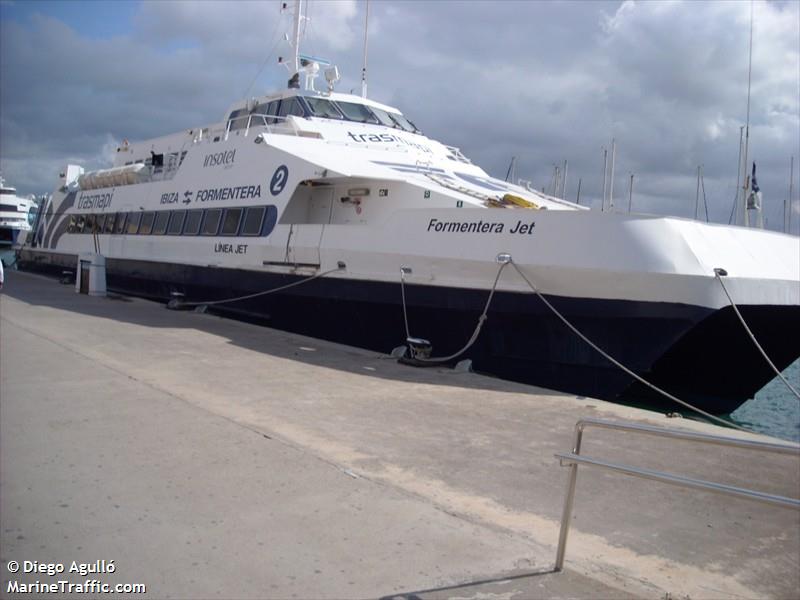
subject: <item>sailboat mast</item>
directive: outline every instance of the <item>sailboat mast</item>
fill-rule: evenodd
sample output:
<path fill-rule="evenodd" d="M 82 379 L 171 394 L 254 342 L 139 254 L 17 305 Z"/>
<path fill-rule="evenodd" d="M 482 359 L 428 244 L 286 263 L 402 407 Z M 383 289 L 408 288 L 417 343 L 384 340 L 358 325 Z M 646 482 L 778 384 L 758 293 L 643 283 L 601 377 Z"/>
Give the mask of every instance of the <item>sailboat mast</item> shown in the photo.
<path fill-rule="evenodd" d="M 515 165 L 516 157 L 513 155 L 506 175 L 505 181 L 513 183 L 515 178 Z"/>
<path fill-rule="evenodd" d="M 607 165 L 608 151 L 606 148 L 603 148 L 604 154 L 603 182 L 602 193 L 601 212 L 605 210 L 606 195 L 607 185 L 606 181 L 607 175 L 607 171 L 608 163 Z"/>
<path fill-rule="evenodd" d="M 785 209 L 785 232 L 790 234 L 791 230 L 791 217 L 792 209 L 793 187 L 793 174 L 794 156 L 792 156 L 790 160 L 790 172 L 789 193 L 787 201 L 788 207 L 788 213 Z"/>
<path fill-rule="evenodd" d="M 699 207 L 700 182 L 700 176 L 701 168 L 698 164 L 697 170 L 697 174 L 696 197 L 695 206 L 694 219 L 696 220 L 698 219 Z"/>
<path fill-rule="evenodd" d="M 634 174 L 632 173 L 630 174 L 629 193 L 629 198 L 628 213 L 630 214 L 632 210 L 632 195 L 634 178 Z"/>
<path fill-rule="evenodd" d="M 741 190 L 740 182 L 742 167 L 743 138 L 744 132 L 744 128 L 743 125 L 740 129 L 740 138 L 737 171 L 737 178 L 735 188 L 735 197 L 734 202 L 729 220 L 729 224 L 738 224 L 738 212 L 740 204 L 739 199 L 740 190 Z"/>
<path fill-rule="evenodd" d="M 616 147 L 614 138 L 612 138 L 612 146 L 611 167 L 609 189 L 609 210 L 613 210 L 614 206 L 613 197 L 614 177 L 615 163 Z"/>
<path fill-rule="evenodd" d="M 747 208 L 748 192 L 750 185 L 750 181 L 747 168 L 748 162 L 749 130 L 751 91 L 752 59 L 753 33 L 753 1 L 751 0 L 750 23 L 749 59 L 748 76 L 748 84 L 745 134 L 744 159 L 743 201 L 744 221 L 744 226 L 749 226 L 749 216 Z"/>

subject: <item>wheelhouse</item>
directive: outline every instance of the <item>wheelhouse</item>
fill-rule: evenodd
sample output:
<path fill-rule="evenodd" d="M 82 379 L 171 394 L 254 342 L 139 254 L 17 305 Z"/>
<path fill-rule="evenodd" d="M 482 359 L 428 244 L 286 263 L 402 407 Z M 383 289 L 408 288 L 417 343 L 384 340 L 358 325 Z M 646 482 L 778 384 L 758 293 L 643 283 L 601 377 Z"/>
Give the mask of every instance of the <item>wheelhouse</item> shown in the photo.
<path fill-rule="evenodd" d="M 290 116 L 294 116 L 309 119 L 318 119 L 353 122 L 382 126 L 415 134 L 422 133 L 414 123 L 398 111 L 357 101 L 356 97 L 338 96 L 336 98 L 313 95 L 292 94 L 287 96 L 269 99 L 259 102 L 252 102 L 245 106 L 240 106 L 231 110 L 226 119 L 229 132 L 247 128 L 256 124 L 271 125 Z"/>

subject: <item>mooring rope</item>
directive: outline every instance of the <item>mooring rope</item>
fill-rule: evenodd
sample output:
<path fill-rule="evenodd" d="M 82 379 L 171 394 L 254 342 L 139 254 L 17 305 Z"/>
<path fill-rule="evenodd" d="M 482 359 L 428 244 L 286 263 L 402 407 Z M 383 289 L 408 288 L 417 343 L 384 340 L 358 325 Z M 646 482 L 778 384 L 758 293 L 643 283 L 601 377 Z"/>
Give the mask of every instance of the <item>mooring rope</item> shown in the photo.
<path fill-rule="evenodd" d="M 192 306 L 215 305 L 233 302 L 248 299 L 281 291 L 307 283 L 311 281 L 344 269 L 343 265 L 336 268 L 321 272 L 315 274 L 306 278 L 275 288 L 242 296 L 221 300 L 212 301 L 192 302 L 177 301 L 176 304 L 178 307 L 185 306 Z"/>
<path fill-rule="evenodd" d="M 742 325 L 752 341 L 763 357 L 775 373 L 793 394 L 796 397 L 800 400 L 800 393 L 788 382 L 770 359 L 762 347 L 759 343 L 743 318 L 736 304 L 733 300 L 722 279 L 722 275 L 727 274 L 724 269 L 714 268 L 715 278 L 718 280 L 730 303 L 730 304 Z"/>
<path fill-rule="evenodd" d="M 404 284 L 406 271 L 404 267 L 400 269 L 401 283 L 401 291 L 403 314 L 405 327 L 406 337 L 407 341 L 411 337 L 410 334 L 407 313 L 406 305 L 405 288 Z"/>
<path fill-rule="evenodd" d="M 484 323 L 488 318 L 487 314 L 497 287 L 500 277 L 507 263 L 505 262 L 500 265 L 498 270 L 486 302 L 482 313 L 479 318 L 472 335 L 464 346 L 456 352 L 448 356 L 428 358 L 420 357 L 411 357 L 415 360 L 428 363 L 445 363 L 450 361 L 467 351 L 473 345 L 477 339 Z M 405 293 L 404 286 L 404 276 L 405 272 L 401 268 L 401 286 L 402 306 L 406 329 L 407 339 L 411 337 L 409 331 Z"/>
<path fill-rule="evenodd" d="M 740 426 L 736 424 L 713 415 L 682 400 L 649 382 L 622 364 L 594 343 L 581 332 L 556 309 L 541 293 L 516 264 L 512 259 L 511 263 L 517 272 L 539 298 L 562 322 L 585 342 L 613 364 L 638 381 L 669 399 L 683 406 L 725 426 L 752 433 L 749 429 Z"/>

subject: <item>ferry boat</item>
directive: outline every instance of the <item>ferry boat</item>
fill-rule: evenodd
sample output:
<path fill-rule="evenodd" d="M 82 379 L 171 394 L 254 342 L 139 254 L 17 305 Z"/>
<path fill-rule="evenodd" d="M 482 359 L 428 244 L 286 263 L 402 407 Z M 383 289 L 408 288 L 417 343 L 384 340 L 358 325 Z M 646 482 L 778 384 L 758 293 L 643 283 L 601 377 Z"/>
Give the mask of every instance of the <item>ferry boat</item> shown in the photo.
<path fill-rule="evenodd" d="M 17 243 L 21 232 L 27 232 L 31 231 L 30 214 L 35 211 L 36 205 L 33 200 L 17 196 L 16 188 L 7 186 L 5 181 L 0 175 L 0 247 L 10 247 Z"/>
<path fill-rule="evenodd" d="M 730 413 L 775 376 L 738 322 L 718 275 L 771 360 L 782 370 L 800 355 L 800 240 L 782 233 L 661 216 L 599 212 L 491 176 L 457 149 L 426 136 L 402 110 L 361 96 L 335 92 L 338 68 L 299 53 L 300 2 L 294 14 L 294 60 L 286 89 L 233 104 L 220 121 L 152 139 L 121 144 L 112 168 L 87 173 L 78 165 L 67 165 L 29 243 L 20 253 L 20 267 L 60 273 L 87 252 L 103 255 L 109 289 L 164 301 L 217 302 L 217 310 L 265 319 L 269 326 L 388 353 L 413 337 L 431 341 L 432 357 L 453 355 L 449 363 L 470 358 L 474 370 L 569 393 L 680 410 L 682 406 L 655 394 L 596 351 L 564 324 L 565 320 L 634 373 L 708 412 Z"/>

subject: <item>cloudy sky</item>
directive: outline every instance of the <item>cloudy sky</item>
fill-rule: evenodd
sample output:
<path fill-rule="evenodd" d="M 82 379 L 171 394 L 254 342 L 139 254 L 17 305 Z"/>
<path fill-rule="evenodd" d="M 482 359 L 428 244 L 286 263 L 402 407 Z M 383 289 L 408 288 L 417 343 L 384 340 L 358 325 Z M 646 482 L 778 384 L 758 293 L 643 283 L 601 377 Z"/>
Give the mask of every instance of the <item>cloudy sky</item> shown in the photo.
<path fill-rule="evenodd" d="M 512 156 L 517 156 L 517 176 L 529 179 L 539 188 L 550 185 L 554 165 L 569 161 L 567 197 L 574 200 L 581 178 L 581 203 L 600 205 L 604 149 L 617 139 L 615 205 L 627 211 L 630 174 L 634 174 L 633 211 L 694 216 L 697 166 L 702 164 L 711 221 L 728 223 L 735 194 L 740 130 L 746 118 L 750 3 L 742 1 L 708 2 L 626 1 L 514 2 L 373 0 L 370 5 L 369 96 L 402 109 L 429 136 L 457 147 L 494 176 L 504 177 Z M 284 86 L 288 75 L 276 58 L 291 51 L 282 36 L 291 30 L 291 15 L 280 15 L 280 2 L 224 2 L 177 0 L 134 2 L 48 2 L 0 0 L 0 170 L 23 194 L 51 192 L 60 166 L 72 161 L 91 169 L 107 165 L 119 140 L 146 138 L 219 121 L 232 102 Z M 783 229 L 783 206 L 789 191 L 790 156 L 795 156 L 793 232 L 800 228 L 800 2 L 755 2 L 750 142 L 750 156 L 757 163 L 768 228 Z M 335 60 L 343 75 L 338 91 L 359 90 L 364 18 L 364 2 L 310 0 L 303 51 Z"/>

